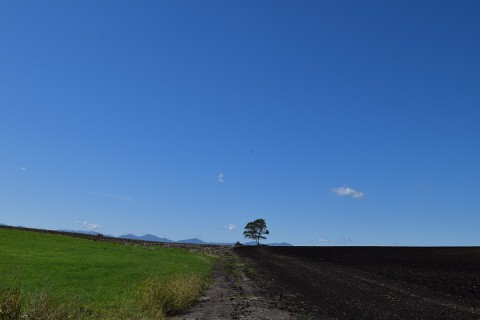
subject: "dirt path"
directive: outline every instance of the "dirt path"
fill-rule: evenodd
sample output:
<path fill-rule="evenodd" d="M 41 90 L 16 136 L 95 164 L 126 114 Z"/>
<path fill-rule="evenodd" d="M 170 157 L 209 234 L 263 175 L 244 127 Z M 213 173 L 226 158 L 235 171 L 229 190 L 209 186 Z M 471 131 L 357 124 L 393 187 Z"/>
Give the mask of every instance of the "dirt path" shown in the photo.
<path fill-rule="evenodd" d="M 214 282 L 205 293 L 200 302 L 185 314 L 173 318 L 173 320 L 200 320 L 221 319 L 225 320 L 230 319 L 267 320 L 271 319 L 282 320 L 293 320 L 297 318 L 289 312 L 279 309 L 270 301 L 263 297 L 256 296 L 254 290 L 252 282 L 244 273 L 237 257 L 230 254 L 216 266 L 213 277 Z"/>

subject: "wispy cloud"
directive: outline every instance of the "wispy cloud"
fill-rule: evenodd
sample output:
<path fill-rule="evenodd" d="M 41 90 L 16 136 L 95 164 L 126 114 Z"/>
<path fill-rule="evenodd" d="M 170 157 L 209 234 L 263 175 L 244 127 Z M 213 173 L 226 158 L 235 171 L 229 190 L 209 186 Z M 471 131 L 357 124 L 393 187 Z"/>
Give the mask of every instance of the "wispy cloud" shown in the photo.
<path fill-rule="evenodd" d="M 131 196 L 125 196 L 112 194 L 98 193 L 100 192 L 91 191 L 90 194 L 101 197 L 109 198 L 118 200 L 129 201 L 134 201 L 134 198 Z"/>
<path fill-rule="evenodd" d="M 332 188 L 332 192 L 333 192 L 339 196 L 343 197 L 347 196 L 352 198 L 355 199 L 361 199 L 364 197 L 364 193 L 356 190 L 352 188 L 346 187 L 339 187 L 337 188 Z"/>
<path fill-rule="evenodd" d="M 223 183 L 224 181 L 224 179 L 225 177 L 223 173 L 219 173 L 217 177 L 218 181 L 218 182 Z"/>
<path fill-rule="evenodd" d="M 342 244 L 351 244 L 353 243 L 353 239 L 350 238 L 346 236 L 342 236 L 337 239 L 337 243 Z"/>
<path fill-rule="evenodd" d="M 331 241 L 326 239 L 320 238 L 310 241 L 313 245 L 321 245 L 326 244 L 331 242 Z"/>
<path fill-rule="evenodd" d="M 430 189 L 430 186 L 426 184 L 420 183 L 416 185 L 415 188 L 417 190 L 423 190 Z"/>
<path fill-rule="evenodd" d="M 18 169 L 24 172 L 28 171 L 28 169 L 24 167 L 20 166 L 19 165 Z"/>
<path fill-rule="evenodd" d="M 74 222 L 80 225 L 86 229 L 90 231 L 93 231 L 99 229 L 101 226 L 97 224 L 88 223 L 87 221 L 76 221 Z"/>
<path fill-rule="evenodd" d="M 224 225 L 223 228 L 227 229 L 229 231 L 234 231 L 232 230 L 236 229 L 237 226 L 234 224 L 226 224 L 228 225 Z"/>

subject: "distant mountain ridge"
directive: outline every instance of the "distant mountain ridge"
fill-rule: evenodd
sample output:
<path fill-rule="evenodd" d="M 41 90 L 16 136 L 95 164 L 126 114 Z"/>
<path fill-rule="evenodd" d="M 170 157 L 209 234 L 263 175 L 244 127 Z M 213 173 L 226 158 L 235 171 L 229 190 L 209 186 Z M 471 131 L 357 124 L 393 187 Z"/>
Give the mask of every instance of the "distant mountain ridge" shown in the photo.
<path fill-rule="evenodd" d="M 181 240 L 177 241 L 177 243 L 181 243 L 194 244 L 208 244 L 208 243 L 204 241 L 197 238 L 191 238 L 193 239 L 189 239 Z"/>
<path fill-rule="evenodd" d="M 225 242 L 227 243 L 215 242 L 206 242 L 200 239 L 196 238 L 174 241 L 170 239 L 164 238 L 160 238 L 156 236 L 151 234 L 147 234 L 143 236 L 138 236 L 131 234 L 127 234 L 125 235 L 121 235 L 116 238 L 128 239 L 148 241 L 158 242 L 171 243 L 195 244 L 202 245 L 232 245 L 236 244 L 232 242 L 233 243 Z M 280 243 L 265 243 L 265 245 L 274 246 L 293 246 L 292 244 L 285 242 Z M 243 243 L 243 245 L 256 245 L 256 241 L 251 241 L 249 242 Z"/>
<path fill-rule="evenodd" d="M 131 234 L 125 234 L 127 235 L 123 235 L 116 237 L 119 238 L 126 239 L 139 240 L 157 242 L 172 243 L 175 241 L 165 238 L 160 238 L 156 236 L 151 234 L 147 234 L 143 236 L 138 236 Z"/>
<path fill-rule="evenodd" d="M 127 239 L 149 241 L 153 242 L 170 243 L 190 244 L 205 245 L 218 245 L 231 246 L 236 244 L 232 242 L 206 242 L 198 238 L 194 238 L 176 241 L 166 238 L 161 238 L 155 235 L 151 234 L 146 234 L 142 236 L 138 236 L 131 234 L 121 235 L 117 237 L 110 235 L 104 235 L 96 231 L 88 230 L 78 230 L 62 229 L 58 229 L 57 232 L 62 232 L 83 234 L 96 236 L 97 235 L 113 238 Z M 292 244 L 285 242 L 279 243 L 261 243 L 262 245 L 275 246 L 293 246 Z M 243 245 L 251 246 L 256 245 L 255 241 L 244 242 Z M 5 227 L 10 227 L 7 225 L 0 222 L 0 226 Z M 24 227 L 18 226 L 19 229 Z"/>
<path fill-rule="evenodd" d="M 182 240 L 175 241 L 167 238 L 162 238 L 152 234 L 146 234 L 142 236 L 137 236 L 133 234 L 125 234 L 117 237 L 109 235 L 103 235 L 108 237 L 124 239 L 138 240 L 154 242 L 169 243 L 194 244 L 201 245 L 223 245 L 227 246 L 234 245 L 234 242 L 206 242 L 202 240 L 197 238 L 193 238 Z M 65 229 L 61 230 L 56 230 L 63 232 L 76 233 L 92 235 L 101 235 L 101 233 L 94 231 L 76 230 L 72 230 Z M 293 246 L 292 244 L 285 242 L 279 243 L 262 243 L 260 244 L 271 246 Z M 256 245 L 255 241 L 244 242 L 243 245 L 251 246 Z"/>

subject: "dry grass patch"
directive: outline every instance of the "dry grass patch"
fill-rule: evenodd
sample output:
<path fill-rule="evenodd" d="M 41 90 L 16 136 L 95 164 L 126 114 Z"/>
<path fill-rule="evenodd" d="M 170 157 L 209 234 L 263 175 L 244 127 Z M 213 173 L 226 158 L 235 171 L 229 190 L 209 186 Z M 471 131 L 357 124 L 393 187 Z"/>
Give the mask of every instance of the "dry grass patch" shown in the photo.
<path fill-rule="evenodd" d="M 109 319 L 164 320 L 168 317 L 183 312 L 199 298 L 206 283 L 205 277 L 198 274 L 193 273 L 184 275 L 174 275 L 167 277 L 150 277 L 140 285 L 131 302 L 126 304 L 121 307 L 108 310 L 97 310 L 91 309 L 74 300 L 61 304 L 52 302 L 46 290 L 34 295 L 22 296 L 20 289 L 4 289 L 0 291 L 0 320 L 20 320 L 62 319 Z"/>
<path fill-rule="evenodd" d="M 9 319 L 19 319 L 21 314 L 20 289 L 7 289 L 5 288 L 0 290 L 0 319 L 4 320 Z"/>
<path fill-rule="evenodd" d="M 161 314 L 167 316 L 177 314 L 185 310 L 195 302 L 200 297 L 203 288 L 205 284 L 205 280 L 198 274 L 187 274 L 189 275 L 175 276 L 166 278 L 164 277 L 153 277 L 146 280 L 140 287 L 138 291 L 138 297 L 144 312 L 148 315 L 157 317 Z"/>

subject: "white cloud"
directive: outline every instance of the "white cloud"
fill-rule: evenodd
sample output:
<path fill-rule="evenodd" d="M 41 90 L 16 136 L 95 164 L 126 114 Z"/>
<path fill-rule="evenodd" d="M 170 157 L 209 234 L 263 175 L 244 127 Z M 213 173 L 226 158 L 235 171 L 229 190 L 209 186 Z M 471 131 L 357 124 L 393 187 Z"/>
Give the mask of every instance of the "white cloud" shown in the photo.
<path fill-rule="evenodd" d="M 100 193 L 93 191 L 89 192 L 93 195 L 103 197 L 120 200 L 130 201 L 134 201 L 134 198 L 131 196 L 124 196 L 112 194 L 108 194 Z"/>
<path fill-rule="evenodd" d="M 318 238 L 318 239 L 310 241 L 312 243 L 315 245 L 326 244 L 331 242 L 331 241 L 326 239 Z"/>
<path fill-rule="evenodd" d="M 18 169 L 24 172 L 28 171 L 27 168 L 19 166 Z"/>
<path fill-rule="evenodd" d="M 90 231 L 93 231 L 99 229 L 101 226 L 97 224 L 88 223 L 87 221 L 76 221 L 77 224 L 79 224 L 85 228 Z"/>
<path fill-rule="evenodd" d="M 339 196 L 343 196 L 341 197 L 347 196 L 351 197 L 355 199 L 361 199 L 364 197 L 364 193 L 356 190 L 352 188 L 346 187 L 340 187 L 336 188 L 333 188 L 332 191 L 333 192 Z"/>
<path fill-rule="evenodd" d="M 222 227 L 228 230 L 231 231 L 235 229 L 236 229 L 237 226 L 234 224 L 228 224 L 226 225 L 225 225 Z"/>
<path fill-rule="evenodd" d="M 223 173 L 219 173 L 217 177 L 218 181 L 218 182 L 223 183 L 224 181 L 224 175 Z"/>

